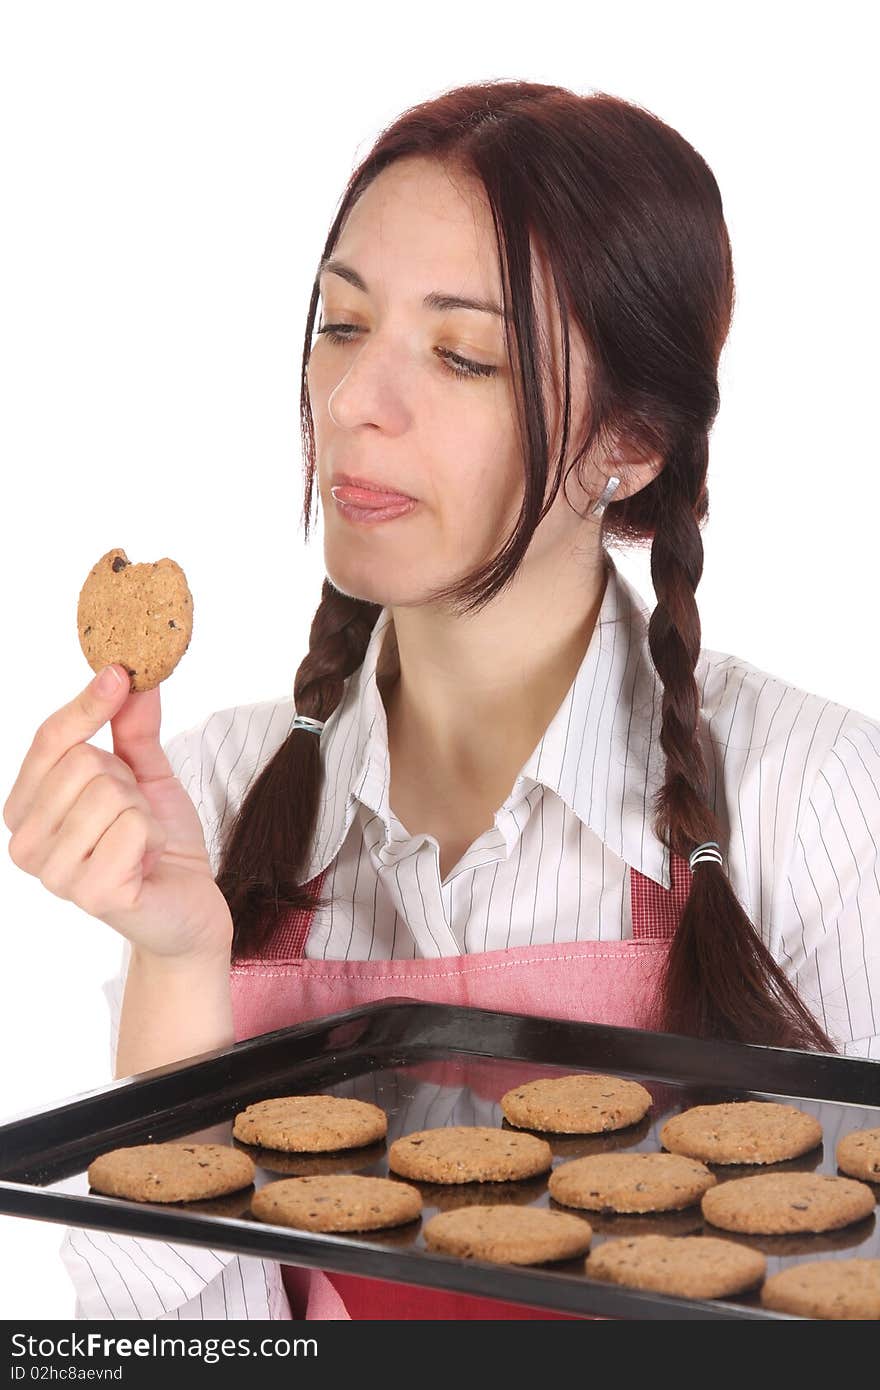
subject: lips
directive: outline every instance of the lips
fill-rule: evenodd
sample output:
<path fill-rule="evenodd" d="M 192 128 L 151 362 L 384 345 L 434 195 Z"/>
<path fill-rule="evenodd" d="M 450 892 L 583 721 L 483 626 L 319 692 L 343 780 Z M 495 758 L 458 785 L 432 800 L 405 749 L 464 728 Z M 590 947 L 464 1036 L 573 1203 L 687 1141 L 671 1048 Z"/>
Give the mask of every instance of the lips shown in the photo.
<path fill-rule="evenodd" d="M 395 506 L 405 502 L 410 502 L 414 500 L 410 495 L 387 489 L 369 480 L 340 473 L 333 475 L 331 493 L 336 500 L 362 507 L 373 508 Z"/>

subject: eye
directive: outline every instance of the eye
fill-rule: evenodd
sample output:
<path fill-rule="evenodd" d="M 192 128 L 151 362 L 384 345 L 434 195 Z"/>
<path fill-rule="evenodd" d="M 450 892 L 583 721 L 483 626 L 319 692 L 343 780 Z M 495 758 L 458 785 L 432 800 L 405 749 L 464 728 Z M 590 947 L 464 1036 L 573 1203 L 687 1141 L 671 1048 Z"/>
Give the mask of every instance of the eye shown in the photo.
<path fill-rule="evenodd" d="M 491 377 L 497 375 L 497 368 L 491 364 L 478 363 L 446 349 L 434 349 L 449 372 L 459 378 L 470 379 Z M 316 332 L 327 336 L 328 341 L 335 343 L 347 343 L 353 340 L 350 335 L 360 331 L 357 326 L 345 324 L 330 324 L 320 327 Z"/>

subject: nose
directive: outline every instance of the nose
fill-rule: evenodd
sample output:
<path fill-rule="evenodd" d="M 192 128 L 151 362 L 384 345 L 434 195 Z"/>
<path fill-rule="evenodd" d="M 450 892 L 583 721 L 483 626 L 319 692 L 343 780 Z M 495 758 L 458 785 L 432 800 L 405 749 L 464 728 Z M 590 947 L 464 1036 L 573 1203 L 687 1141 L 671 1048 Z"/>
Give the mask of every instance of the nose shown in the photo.
<path fill-rule="evenodd" d="M 328 396 L 328 412 L 332 422 L 342 428 L 353 428 L 360 424 L 371 423 L 394 432 L 404 427 L 410 413 L 404 404 L 407 377 L 403 353 L 388 339 L 383 340 L 375 333 L 369 340 L 357 341 L 354 350 L 348 348 L 343 372 Z"/>

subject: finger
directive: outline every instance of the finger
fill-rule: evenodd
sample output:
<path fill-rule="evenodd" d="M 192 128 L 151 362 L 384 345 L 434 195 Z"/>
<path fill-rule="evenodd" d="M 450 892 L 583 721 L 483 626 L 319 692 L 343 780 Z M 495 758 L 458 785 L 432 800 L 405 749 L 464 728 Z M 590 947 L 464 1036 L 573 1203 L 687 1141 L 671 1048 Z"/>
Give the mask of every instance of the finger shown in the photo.
<path fill-rule="evenodd" d="M 174 775 L 173 771 L 162 747 L 160 739 L 161 717 L 160 685 L 150 690 L 132 693 L 111 720 L 114 753 L 128 765 L 140 783 Z"/>
<path fill-rule="evenodd" d="M 94 680 L 71 701 L 50 715 L 37 730 L 3 810 L 3 819 L 9 829 L 15 831 L 22 821 L 39 785 L 50 770 L 71 747 L 90 738 L 122 708 L 130 693 L 130 679 L 124 667 L 113 664 L 104 669 Z"/>
<path fill-rule="evenodd" d="M 10 840 L 10 855 L 16 865 L 27 873 L 40 874 L 50 857 L 59 849 L 70 859 L 70 845 L 74 845 L 82 858 L 94 848 L 107 826 L 129 806 L 137 806 L 145 815 L 150 816 L 150 807 L 133 777 L 129 781 L 110 773 L 82 775 L 82 763 L 93 763 L 93 757 L 113 759 L 113 753 L 101 753 L 100 749 L 80 746 L 70 749 L 50 776 L 64 768 L 65 763 L 77 763 L 81 769 L 76 780 L 78 790 L 64 809 L 64 816 L 54 797 L 38 808 L 32 808 Z"/>
<path fill-rule="evenodd" d="M 137 783 L 129 768 L 112 754 L 89 744 L 79 744 L 68 750 L 41 782 L 10 842 L 10 853 L 17 864 L 29 872 L 37 872 L 48 855 L 55 838 L 70 818 L 68 829 L 89 818 L 98 823 L 103 819 L 105 823 L 126 804 L 142 804 L 144 810 L 149 812 L 149 805 L 137 788 Z M 107 779 L 111 782 L 109 788 L 101 785 Z"/>
<path fill-rule="evenodd" d="M 142 815 L 130 807 L 107 828 L 92 853 L 79 867 L 74 887 L 77 901 L 83 910 L 113 926 L 117 925 L 116 919 L 136 907 L 146 873 L 145 864 L 160 856 L 165 840 L 164 829 L 151 817 Z"/>
<path fill-rule="evenodd" d="M 121 887 L 129 881 L 143 856 L 149 849 L 158 849 L 164 844 L 165 832 L 152 816 L 137 806 L 119 806 L 117 814 L 105 812 L 101 819 L 81 817 L 72 827 L 66 826 L 50 845 L 48 855 L 38 875 L 43 885 L 56 896 L 75 903 L 88 913 L 96 916 L 95 904 L 106 905 L 116 901 Z"/>

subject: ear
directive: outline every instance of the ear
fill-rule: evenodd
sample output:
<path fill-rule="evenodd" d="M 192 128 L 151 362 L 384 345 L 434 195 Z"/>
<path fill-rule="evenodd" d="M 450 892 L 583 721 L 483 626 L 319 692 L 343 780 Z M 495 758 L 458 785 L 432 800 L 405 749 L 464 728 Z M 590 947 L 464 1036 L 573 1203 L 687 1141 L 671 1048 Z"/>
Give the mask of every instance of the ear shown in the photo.
<path fill-rule="evenodd" d="M 608 476 L 616 476 L 620 478 L 620 484 L 615 493 L 613 500 L 619 500 L 633 495 L 647 486 L 657 477 L 664 467 L 665 459 L 659 454 L 646 454 L 627 441 L 617 437 L 614 444 L 607 454 L 603 466 L 603 472 Z"/>

